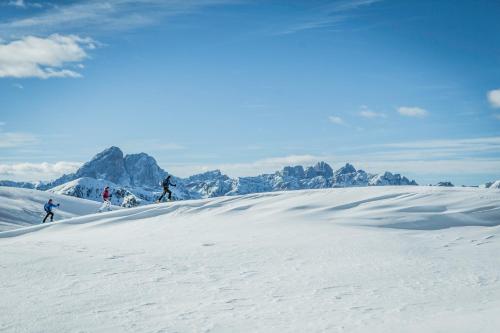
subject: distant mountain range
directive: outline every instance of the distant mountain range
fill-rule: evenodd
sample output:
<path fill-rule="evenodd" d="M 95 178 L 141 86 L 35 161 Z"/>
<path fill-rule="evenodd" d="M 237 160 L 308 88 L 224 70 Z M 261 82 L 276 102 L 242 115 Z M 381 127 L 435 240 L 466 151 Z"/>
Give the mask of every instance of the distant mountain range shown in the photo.
<path fill-rule="evenodd" d="M 319 162 L 313 166 L 306 167 L 300 166 L 288 166 L 271 174 L 264 174 L 252 177 L 242 177 L 232 178 L 223 174 L 218 170 L 211 171 L 184 178 L 172 176 L 172 180 L 177 186 L 172 188 L 175 200 L 194 199 L 263 192 L 340 187 L 402 185 L 419 185 L 414 181 L 400 175 L 387 172 L 380 174 L 370 174 L 362 170 L 356 170 L 351 164 L 347 164 L 335 171 L 325 162 Z M 37 189 L 46 191 L 99 201 L 101 200 L 101 192 L 106 185 L 111 187 L 113 204 L 121 205 L 127 207 L 153 202 L 161 191 L 160 183 L 169 174 L 159 167 L 155 159 L 145 153 L 125 155 L 119 147 L 111 147 L 98 154 L 74 173 L 65 175 L 51 182 L 45 183 L 41 182 L 36 183 L 5 181 L 0 181 L 0 186 L 7 186 Z"/>

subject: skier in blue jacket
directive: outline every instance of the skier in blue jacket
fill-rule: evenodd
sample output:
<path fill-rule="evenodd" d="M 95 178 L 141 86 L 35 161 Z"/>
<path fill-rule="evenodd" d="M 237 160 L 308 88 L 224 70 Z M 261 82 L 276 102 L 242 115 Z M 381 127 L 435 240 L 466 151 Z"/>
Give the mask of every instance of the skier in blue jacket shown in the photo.
<path fill-rule="evenodd" d="M 53 222 L 54 212 L 53 214 L 52 210 L 54 207 L 58 207 L 61 205 L 59 204 L 54 204 L 52 199 L 48 199 L 50 200 L 44 205 L 44 209 L 47 214 L 46 215 L 42 223 L 45 223 L 46 220 L 49 216 L 50 214 L 51 220 L 49 221 Z"/>

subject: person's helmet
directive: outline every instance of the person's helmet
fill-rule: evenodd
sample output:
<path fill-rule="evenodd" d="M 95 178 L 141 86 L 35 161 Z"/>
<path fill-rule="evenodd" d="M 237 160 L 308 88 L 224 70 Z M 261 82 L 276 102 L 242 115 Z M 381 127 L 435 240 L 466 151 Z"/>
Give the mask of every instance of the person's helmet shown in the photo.
<path fill-rule="evenodd" d="M 106 186 L 105 189 L 109 189 L 109 186 Z"/>
<path fill-rule="evenodd" d="M 49 198 L 48 202 L 52 202 L 54 200 L 50 199 Z"/>

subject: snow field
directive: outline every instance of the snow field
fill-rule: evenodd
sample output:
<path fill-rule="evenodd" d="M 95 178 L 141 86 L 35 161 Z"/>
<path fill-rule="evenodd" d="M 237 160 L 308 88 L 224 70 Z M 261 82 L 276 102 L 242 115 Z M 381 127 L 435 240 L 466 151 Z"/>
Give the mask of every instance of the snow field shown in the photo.
<path fill-rule="evenodd" d="M 500 241 L 500 190 L 418 187 L 412 186 L 333 189 L 268 193 L 151 205 L 96 215 L 77 217 L 60 222 L 0 233 L 1 267 L 0 331 L 19 332 L 313 332 L 497 332 L 500 327 Z"/>

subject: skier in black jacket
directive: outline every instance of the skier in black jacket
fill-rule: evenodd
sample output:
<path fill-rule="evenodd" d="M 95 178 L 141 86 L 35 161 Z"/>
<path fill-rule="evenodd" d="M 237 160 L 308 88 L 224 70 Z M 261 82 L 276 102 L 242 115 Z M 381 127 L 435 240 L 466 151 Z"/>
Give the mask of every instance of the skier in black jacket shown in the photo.
<path fill-rule="evenodd" d="M 161 201 L 166 194 L 167 192 L 168 194 L 168 199 L 171 200 L 172 194 L 172 193 L 169 189 L 169 187 L 170 185 L 175 187 L 176 185 L 170 182 L 171 175 L 168 175 L 166 179 L 164 179 L 162 183 L 163 189 L 163 193 L 159 198 L 157 201 L 157 202 L 161 202 Z"/>

